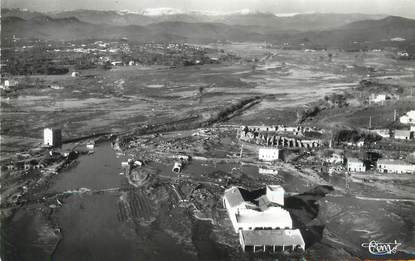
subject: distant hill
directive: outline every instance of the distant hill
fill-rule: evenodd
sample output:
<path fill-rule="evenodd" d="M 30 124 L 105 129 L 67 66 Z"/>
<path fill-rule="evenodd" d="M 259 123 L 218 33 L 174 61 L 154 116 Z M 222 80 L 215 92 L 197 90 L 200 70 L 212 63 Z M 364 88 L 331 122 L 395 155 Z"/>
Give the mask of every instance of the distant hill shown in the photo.
<path fill-rule="evenodd" d="M 45 14 L 39 12 L 29 11 L 30 10 L 15 9 L 1 8 L 1 15 L 2 19 L 6 17 L 18 17 L 26 20 L 34 18 L 34 17 L 45 16 Z"/>
<path fill-rule="evenodd" d="M 214 23 L 195 23 L 173 22 L 165 22 L 143 26 L 132 25 L 126 26 L 115 26 L 103 24 L 98 25 L 84 22 L 75 17 L 63 18 L 54 18 L 43 16 L 26 20 L 16 17 L 6 17 L 2 19 L 2 38 L 12 37 L 14 35 L 19 38 L 24 38 L 31 39 L 35 38 L 47 40 L 69 40 L 92 39 L 119 39 L 123 37 L 127 37 L 131 40 L 146 42 L 150 41 L 207 42 L 219 40 L 230 40 L 239 41 L 263 39 L 265 36 L 254 32 L 254 31 L 237 26 L 232 26 Z"/>
<path fill-rule="evenodd" d="M 18 9 L 2 9 L 2 17 L 13 16 L 22 18 L 26 20 L 38 16 L 48 16 L 52 18 L 61 18 L 74 17 L 84 22 L 95 24 L 106 24 L 116 26 L 137 25 L 144 26 L 164 22 L 208 23 L 219 23 L 228 25 L 251 26 L 260 26 L 262 31 L 310 31 L 324 30 L 339 27 L 355 21 L 384 18 L 384 15 L 350 14 L 323 14 L 319 13 L 311 14 L 301 14 L 289 17 L 279 17 L 271 13 L 257 12 L 239 12 L 224 14 L 208 14 L 201 12 L 189 11 L 191 12 L 158 12 L 154 15 L 155 10 L 148 12 L 109 11 L 87 10 L 78 10 L 44 14 L 36 12 L 25 11 Z"/>
<path fill-rule="evenodd" d="M 75 17 L 81 21 L 94 24 L 105 24 L 117 26 L 138 25 L 147 25 L 152 23 L 159 22 L 151 17 L 138 14 L 133 14 L 114 11 L 108 11 L 86 10 L 76 10 L 74 11 L 68 11 L 56 13 L 49 13 L 48 15 L 54 18 L 58 18 Z"/>
<path fill-rule="evenodd" d="M 2 37 L 10 37 L 14 35 L 20 38 L 33 38 L 59 40 L 98 39 L 116 39 L 127 37 L 132 40 L 145 42 L 152 41 L 168 41 L 211 42 L 219 40 L 242 41 L 269 41 L 273 42 L 297 44 L 301 43 L 326 47 L 340 47 L 355 44 L 355 42 L 369 44 L 375 42 L 388 45 L 393 38 L 400 39 L 403 44 L 409 45 L 415 41 L 415 20 L 392 16 L 377 20 L 366 20 L 353 22 L 334 29 L 302 31 L 288 30 L 288 24 L 277 29 L 270 25 L 259 26 L 251 25 L 252 21 L 245 24 L 231 24 L 227 23 L 166 21 L 157 23 L 150 23 L 144 26 L 134 25 L 128 25 L 96 24 L 83 21 L 77 17 L 70 17 L 54 18 L 44 15 L 35 15 L 28 19 L 11 16 L 2 17 Z M 312 24 L 308 15 L 298 15 L 296 24 L 291 20 L 290 25 L 295 27 L 308 21 Z M 320 27 L 322 18 L 315 18 L 315 24 L 310 26 L 310 28 Z M 252 16 L 244 16 L 245 19 L 253 19 Z M 327 20 L 338 19 L 334 16 Z M 260 15 L 262 20 L 262 14 L 253 14 L 253 16 Z"/>
<path fill-rule="evenodd" d="M 379 20 L 367 20 L 354 22 L 336 29 L 316 32 L 307 32 L 295 35 L 295 38 L 299 41 L 303 39 L 306 39 L 311 42 L 331 46 L 341 46 L 350 45 L 354 43 L 362 43 L 367 45 L 383 43 L 383 45 L 387 45 L 395 38 L 402 38 L 404 45 L 412 45 L 415 41 L 415 20 L 394 16 L 390 16 Z"/>

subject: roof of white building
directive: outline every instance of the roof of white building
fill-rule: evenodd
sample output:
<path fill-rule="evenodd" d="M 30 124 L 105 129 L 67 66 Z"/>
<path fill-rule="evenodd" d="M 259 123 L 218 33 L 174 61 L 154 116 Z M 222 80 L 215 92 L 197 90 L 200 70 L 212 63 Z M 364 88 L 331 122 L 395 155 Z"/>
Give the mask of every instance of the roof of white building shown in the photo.
<path fill-rule="evenodd" d="M 244 205 L 254 209 L 266 209 L 267 207 L 284 205 L 284 199 L 285 191 L 283 187 L 279 185 L 268 185 L 263 189 L 259 189 L 251 191 L 235 186 L 225 190 L 224 194 L 224 198 L 227 202 L 231 208 L 237 207 L 242 204 L 246 204 Z"/>
<path fill-rule="evenodd" d="M 410 130 L 395 130 L 395 135 L 399 135 L 408 136 L 412 133 L 411 132 Z"/>
<path fill-rule="evenodd" d="M 242 225 L 246 225 L 254 227 L 269 227 L 292 228 L 292 220 L 289 212 L 281 207 L 269 207 L 263 211 L 259 211 L 251 209 L 240 209 L 238 213 L 237 218 L 238 224 Z"/>
<path fill-rule="evenodd" d="M 228 201 L 229 206 L 233 208 L 234 207 L 238 206 L 245 202 L 245 201 L 241 193 L 240 188 L 236 187 L 232 187 L 228 189 L 227 189 L 224 194 L 224 198 Z"/>
<path fill-rule="evenodd" d="M 347 158 L 347 163 L 363 163 L 363 161 L 359 160 L 361 159 L 350 157 L 352 158 Z"/>
<path fill-rule="evenodd" d="M 292 245 L 296 246 L 299 245 L 303 246 L 305 244 L 299 229 L 295 229 L 291 230 L 244 230 L 240 231 L 240 235 L 243 239 L 245 245 L 268 246 L 284 246 L 282 245 L 288 246 Z"/>
<path fill-rule="evenodd" d="M 277 148 L 259 148 L 259 153 L 274 152 L 279 152 L 279 149 Z"/>
<path fill-rule="evenodd" d="M 413 165 L 402 160 L 390 159 L 379 159 L 377 162 L 377 164 L 392 165 Z"/>

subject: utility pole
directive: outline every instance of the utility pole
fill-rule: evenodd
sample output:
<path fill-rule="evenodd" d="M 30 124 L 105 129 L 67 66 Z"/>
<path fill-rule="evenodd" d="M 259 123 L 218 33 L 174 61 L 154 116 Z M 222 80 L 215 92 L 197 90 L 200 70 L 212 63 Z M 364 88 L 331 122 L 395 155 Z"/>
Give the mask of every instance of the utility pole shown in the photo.
<path fill-rule="evenodd" d="M 370 115 L 369 122 L 369 129 L 373 128 L 372 127 L 372 119 Z"/>
<path fill-rule="evenodd" d="M 397 113 L 395 108 L 394 113 L 394 123 L 396 121 Z"/>
<path fill-rule="evenodd" d="M 349 178 L 349 172 L 346 171 L 345 176 L 345 187 L 346 193 L 350 193 L 350 189 Z"/>
<path fill-rule="evenodd" d="M 243 144 L 241 144 L 240 157 L 241 158 L 242 158 L 243 150 Z"/>

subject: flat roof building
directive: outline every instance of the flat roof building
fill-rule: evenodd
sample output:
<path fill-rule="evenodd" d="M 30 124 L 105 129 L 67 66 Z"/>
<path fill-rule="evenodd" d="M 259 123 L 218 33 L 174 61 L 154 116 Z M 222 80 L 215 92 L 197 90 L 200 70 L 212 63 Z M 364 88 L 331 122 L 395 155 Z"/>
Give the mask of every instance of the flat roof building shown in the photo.
<path fill-rule="evenodd" d="M 395 130 L 394 133 L 394 138 L 396 139 L 409 140 L 413 138 L 413 132 L 410 130 Z"/>
<path fill-rule="evenodd" d="M 359 159 L 355 158 L 347 158 L 347 171 L 354 172 L 365 172 L 366 170 L 366 166 L 365 166 L 363 161 Z"/>
<path fill-rule="evenodd" d="M 400 174 L 411 173 L 415 173 L 415 165 L 413 164 L 408 163 L 402 160 L 388 159 L 381 159 L 377 161 L 377 170 L 382 173 L 395 173 Z"/>
<path fill-rule="evenodd" d="M 369 102 L 372 103 L 379 103 L 387 100 L 385 99 L 387 98 L 385 94 L 372 94 L 369 98 Z"/>
<path fill-rule="evenodd" d="M 266 161 L 274 161 L 279 159 L 280 151 L 279 149 L 273 148 L 260 148 L 258 153 L 259 155 L 259 160 Z"/>

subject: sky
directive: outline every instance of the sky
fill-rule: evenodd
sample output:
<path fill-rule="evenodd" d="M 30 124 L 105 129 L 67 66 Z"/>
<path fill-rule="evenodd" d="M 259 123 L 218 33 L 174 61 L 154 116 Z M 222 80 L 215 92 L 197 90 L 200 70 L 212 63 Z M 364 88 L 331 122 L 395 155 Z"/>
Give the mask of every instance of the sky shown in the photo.
<path fill-rule="evenodd" d="M 192 10 L 230 12 L 245 9 L 249 9 L 253 11 L 270 12 L 279 14 L 294 13 L 308 13 L 312 12 L 327 13 L 358 13 L 394 15 L 415 18 L 415 0 L 1 0 L 2 7 L 13 8 L 26 8 L 30 10 L 41 11 L 56 11 L 80 9 L 113 10 L 122 10 L 141 11 L 148 8 L 159 8 L 164 7 L 175 8 L 187 11 Z"/>

